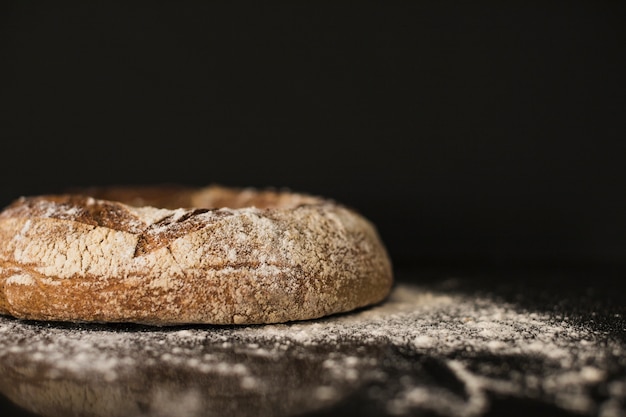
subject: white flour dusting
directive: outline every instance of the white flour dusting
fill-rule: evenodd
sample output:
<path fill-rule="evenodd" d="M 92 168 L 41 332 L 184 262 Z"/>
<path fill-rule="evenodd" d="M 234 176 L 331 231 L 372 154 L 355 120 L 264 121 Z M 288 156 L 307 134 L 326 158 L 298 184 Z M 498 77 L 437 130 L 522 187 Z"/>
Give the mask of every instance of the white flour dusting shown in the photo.
<path fill-rule="evenodd" d="M 319 320 L 288 324 L 238 327 L 208 327 L 166 328 L 72 325 L 50 326 L 0 318 L 0 389 L 9 399 L 42 415 L 56 415 L 60 410 L 105 415 L 179 416 L 224 415 L 293 415 L 345 404 L 371 404 L 364 415 L 409 415 L 423 410 L 450 417 L 480 416 L 488 411 L 495 397 L 529 399 L 570 412 L 603 417 L 624 417 L 626 394 L 626 379 L 623 373 L 625 349 L 622 343 L 591 327 L 543 312 L 525 310 L 511 304 L 487 298 L 440 292 L 400 283 L 386 303 L 373 308 Z M 115 398 L 115 406 L 107 405 L 105 414 L 102 401 Z M 172 400 L 184 404 L 172 409 Z"/>

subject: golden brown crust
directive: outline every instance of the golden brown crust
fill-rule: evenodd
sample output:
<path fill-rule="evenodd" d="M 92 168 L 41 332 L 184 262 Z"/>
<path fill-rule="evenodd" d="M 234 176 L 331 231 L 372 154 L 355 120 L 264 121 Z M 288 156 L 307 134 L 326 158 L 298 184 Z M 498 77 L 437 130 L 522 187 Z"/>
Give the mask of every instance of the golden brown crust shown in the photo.
<path fill-rule="evenodd" d="M 374 226 L 358 213 L 328 199 L 285 191 L 230 188 L 212 185 L 204 188 L 164 187 L 127 187 L 82 189 L 66 194 L 20 198 L 0 212 L 0 313 L 27 319 L 90 322 L 132 322 L 159 325 L 190 323 L 229 324 L 271 323 L 316 318 L 381 302 L 389 293 L 393 280 L 390 260 Z"/>

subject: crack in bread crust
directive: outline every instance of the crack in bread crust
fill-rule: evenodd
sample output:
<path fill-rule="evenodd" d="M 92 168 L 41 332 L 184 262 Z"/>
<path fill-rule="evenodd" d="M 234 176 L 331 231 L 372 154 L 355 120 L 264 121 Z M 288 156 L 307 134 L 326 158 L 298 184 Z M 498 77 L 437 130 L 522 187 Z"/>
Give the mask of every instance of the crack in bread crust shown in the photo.
<path fill-rule="evenodd" d="M 391 261 L 374 225 L 355 211 L 328 199 L 285 191 L 209 187 L 176 189 L 172 199 L 178 203 L 189 202 L 188 207 L 162 208 L 144 204 L 148 201 L 166 203 L 166 196 L 154 194 L 159 190 L 153 187 L 145 198 L 136 193 L 142 188 L 94 190 L 89 196 L 84 189 L 74 194 L 48 195 L 19 198 L 0 213 L 0 313 L 28 319 L 81 321 L 132 322 L 160 325 L 191 323 L 222 324 L 272 323 L 315 318 L 378 303 L 387 297 L 393 282 Z M 96 198 L 104 194 L 113 200 Z"/>
<path fill-rule="evenodd" d="M 208 226 L 213 222 L 233 214 L 223 210 L 194 209 L 182 212 L 179 216 L 176 212 L 150 225 L 140 233 L 134 253 L 134 256 L 141 256 L 167 245 L 173 240 Z M 206 214 L 203 216 L 199 215 Z"/>

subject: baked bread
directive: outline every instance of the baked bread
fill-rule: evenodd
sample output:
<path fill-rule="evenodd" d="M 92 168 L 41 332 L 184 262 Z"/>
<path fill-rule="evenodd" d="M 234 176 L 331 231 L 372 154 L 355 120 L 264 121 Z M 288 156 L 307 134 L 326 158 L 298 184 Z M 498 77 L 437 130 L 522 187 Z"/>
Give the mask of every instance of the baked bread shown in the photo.
<path fill-rule="evenodd" d="M 330 199 L 282 190 L 226 187 L 219 185 L 203 187 L 153 186 L 85 188 L 62 194 L 21 197 L 0 212 L 0 313 L 24 319 L 79 322 L 129 322 L 156 325 L 200 323 L 209 324 L 256 324 L 311 319 L 375 304 L 385 299 L 393 283 L 391 261 L 374 225 L 356 211 Z"/>

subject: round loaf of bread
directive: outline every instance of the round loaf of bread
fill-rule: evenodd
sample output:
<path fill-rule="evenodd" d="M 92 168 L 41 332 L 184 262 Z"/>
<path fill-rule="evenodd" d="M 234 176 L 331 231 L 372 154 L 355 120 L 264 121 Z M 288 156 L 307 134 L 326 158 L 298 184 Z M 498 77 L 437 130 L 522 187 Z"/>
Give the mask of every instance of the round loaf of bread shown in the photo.
<path fill-rule="evenodd" d="M 311 319 L 375 304 L 384 300 L 390 291 L 393 281 L 391 261 L 374 225 L 356 211 L 330 199 L 282 190 L 226 187 L 217 184 L 204 187 L 152 186 L 87 188 L 62 194 L 21 197 L 0 212 L 0 313 L 24 319 L 81 322 L 129 322 L 164 326 L 180 324 L 259 324 Z"/>

